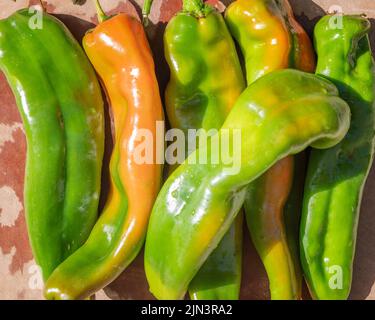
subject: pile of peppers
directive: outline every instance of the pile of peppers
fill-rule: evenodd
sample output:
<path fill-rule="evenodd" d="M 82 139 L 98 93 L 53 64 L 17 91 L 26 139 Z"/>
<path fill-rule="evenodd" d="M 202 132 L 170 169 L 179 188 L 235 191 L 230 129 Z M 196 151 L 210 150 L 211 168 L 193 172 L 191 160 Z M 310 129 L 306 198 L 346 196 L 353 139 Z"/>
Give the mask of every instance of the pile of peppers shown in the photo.
<path fill-rule="evenodd" d="M 0 69 L 5 75 L 14 93 L 27 138 L 27 158 L 25 178 L 24 202 L 29 237 L 34 256 L 42 271 L 46 299 L 88 299 L 119 276 L 132 262 L 145 244 L 144 267 L 150 290 L 157 299 L 183 299 L 187 293 L 195 300 L 236 300 L 240 298 L 243 227 L 246 222 L 252 241 L 267 272 L 271 300 L 301 300 L 303 277 L 313 299 L 347 299 L 350 293 L 358 222 L 363 189 L 373 161 L 375 136 L 375 66 L 369 42 L 370 21 L 363 16 L 328 15 L 321 18 L 314 29 L 314 44 L 296 19 L 287 0 L 234 0 L 223 14 L 201 0 L 183 0 L 182 9 L 169 21 L 164 34 L 164 54 L 171 74 L 162 100 L 153 58 L 145 31 L 153 0 L 145 0 L 143 11 L 143 23 L 136 17 L 123 13 L 107 17 L 96 0 L 99 24 L 83 37 L 82 48 L 63 23 L 45 11 L 41 12 L 42 28 L 30 28 L 29 22 L 33 14 L 23 9 L 0 21 Z M 192 150 L 188 149 L 191 129 L 216 131 L 207 141 L 220 144 L 240 134 L 239 151 L 232 145 L 231 161 L 202 162 L 194 160 L 212 156 L 215 148 L 200 144 Z M 157 131 L 164 128 L 164 109 L 170 128 L 182 130 L 186 158 L 164 170 L 158 148 L 164 145 L 164 138 Z M 114 144 L 109 165 L 110 189 L 100 213 L 98 207 L 101 190 L 102 162 L 105 140 L 104 113 L 109 111 Z M 136 161 L 141 142 L 136 135 L 145 130 L 151 134 L 152 163 Z M 109 110 L 104 110 L 104 92 L 109 103 Z M 235 163 L 240 164 L 236 173 L 228 169 Z M 334 24 L 332 19 L 341 19 L 340 27 Z"/>

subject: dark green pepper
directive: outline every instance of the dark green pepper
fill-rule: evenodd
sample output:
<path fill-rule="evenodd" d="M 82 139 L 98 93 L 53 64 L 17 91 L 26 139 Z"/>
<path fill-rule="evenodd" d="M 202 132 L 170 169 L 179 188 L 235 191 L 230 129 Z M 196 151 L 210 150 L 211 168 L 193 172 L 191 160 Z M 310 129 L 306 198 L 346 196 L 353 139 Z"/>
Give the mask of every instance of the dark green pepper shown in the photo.
<path fill-rule="evenodd" d="M 27 141 L 27 157 L 25 183 L 25 209 L 30 241 L 35 258 L 42 270 L 44 279 L 48 277 L 57 265 L 82 245 L 88 236 L 97 217 L 97 209 L 100 191 L 101 169 L 104 141 L 103 102 L 99 85 L 94 72 L 80 46 L 63 24 L 51 15 L 42 12 L 42 27 L 33 29 L 28 25 L 33 14 L 24 9 L 4 20 L 0 21 L 0 68 L 5 74 L 13 90 L 24 125 Z"/>
<path fill-rule="evenodd" d="M 201 157 L 211 159 L 213 150 L 210 141 L 192 153 L 185 162 L 176 169 L 163 186 L 155 203 L 151 216 L 146 240 L 145 255 L 145 269 L 151 292 L 159 299 L 174 299 L 183 297 L 190 282 L 232 224 L 245 199 L 247 185 L 280 160 L 291 154 L 299 153 L 310 145 L 317 148 L 328 148 L 340 142 L 348 130 L 350 121 L 350 113 L 348 105 L 338 97 L 338 91 L 332 83 L 315 75 L 293 70 L 282 70 L 273 72 L 261 78 L 248 87 L 241 95 L 216 136 L 212 137 L 220 146 L 226 139 L 230 145 L 232 160 L 228 162 L 220 157 L 218 163 L 198 161 Z M 242 133 L 239 142 L 236 132 Z"/>
<path fill-rule="evenodd" d="M 229 230 L 224 236 L 217 247 L 207 259 L 189 285 L 189 289 L 190 297 L 194 300 L 235 300 L 239 299 L 240 288 L 241 284 L 242 266 L 243 218 L 243 214 L 241 211 L 237 216 Z"/>
<path fill-rule="evenodd" d="M 374 63 L 369 43 L 368 34 L 371 23 L 365 18 L 358 16 L 324 16 L 315 27 L 315 43 L 318 55 L 317 74 L 322 75 L 336 84 L 342 97 L 349 104 L 352 114 L 352 120 L 349 132 L 343 142 L 328 150 L 312 150 L 309 160 L 300 233 L 301 251 L 301 261 L 310 292 L 315 299 L 346 299 L 350 292 L 358 219 L 363 188 L 373 160 L 375 129 L 374 87 L 375 83 Z M 342 27 L 335 24 L 336 19 L 342 19 Z"/>

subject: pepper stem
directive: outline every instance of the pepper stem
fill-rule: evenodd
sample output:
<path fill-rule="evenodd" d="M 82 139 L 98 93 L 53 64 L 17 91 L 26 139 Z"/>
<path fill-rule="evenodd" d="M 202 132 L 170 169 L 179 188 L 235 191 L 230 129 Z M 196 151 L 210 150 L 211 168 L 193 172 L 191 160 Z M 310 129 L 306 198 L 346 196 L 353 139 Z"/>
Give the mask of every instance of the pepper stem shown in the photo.
<path fill-rule="evenodd" d="M 205 16 L 207 13 L 208 12 L 212 10 L 212 8 L 204 3 L 204 1 L 200 0 L 183 0 L 183 11 L 191 13 L 199 17 Z"/>
<path fill-rule="evenodd" d="M 101 23 L 109 18 L 105 13 L 101 6 L 101 5 L 99 0 L 94 0 L 94 2 L 96 7 L 97 15 L 99 23 Z"/>
<path fill-rule="evenodd" d="M 153 0 L 144 0 L 144 2 L 142 10 L 142 22 L 145 28 L 146 27 L 147 27 L 149 21 L 148 17 L 150 13 Z"/>

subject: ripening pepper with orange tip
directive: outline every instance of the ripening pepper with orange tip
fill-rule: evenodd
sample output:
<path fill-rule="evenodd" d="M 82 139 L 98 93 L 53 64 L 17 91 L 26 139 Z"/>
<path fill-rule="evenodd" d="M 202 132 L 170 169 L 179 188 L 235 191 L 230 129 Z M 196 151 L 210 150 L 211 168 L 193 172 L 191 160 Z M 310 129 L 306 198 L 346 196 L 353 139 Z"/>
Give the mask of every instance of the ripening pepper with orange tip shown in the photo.
<path fill-rule="evenodd" d="M 304 172 L 304 160 L 303 155 L 296 157 L 289 156 L 277 163 L 264 174 L 249 185 L 246 197 L 245 208 L 247 222 L 251 236 L 257 251 L 266 269 L 270 284 L 271 299 L 299 299 L 301 295 L 301 289 L 302 277 L 300 267 L 298 249 L 298 222 L 301 210 Z M 248 85 L 269 72 L 286 68 L 294 68 L 313 73 L 315 66 L 315 58 L 312 45 L 308 36 L 295 19 L 291 7 L 287 0 L 237 0 L 228 7 L 225 16 L 229 29 L 238 43 L 244 57 Z"/>
<path fill-rule="evenodd" d="M 86 298 L 112 281 L 134 260 L 143 245 L 150 213 L 161 183 L 162 165 L 154 161 L 150 163 L 139 163 L 136 159 L 136 149 L 142 141 L 137 141 L 137 132 L 146 129 L 153 134 L 153 152 L 156 152 L 157 121 L 163 121 L 163 113 L 157 80 L 155 75 L 153 57 L 142 25 L 136 18 L 123 14 L 106 18 L 97 2 L 100 23 L 96 28 L 88 32 L 83 39 L 83 47 L 104 85 L 110 102 L 114 130 L 114 145 L 110 163 L 110 191 L 106 204 L 87 241 L 72 255 L 56 268 L 46 283 L 45 296 L 49 299 L 81 299 Z"/>

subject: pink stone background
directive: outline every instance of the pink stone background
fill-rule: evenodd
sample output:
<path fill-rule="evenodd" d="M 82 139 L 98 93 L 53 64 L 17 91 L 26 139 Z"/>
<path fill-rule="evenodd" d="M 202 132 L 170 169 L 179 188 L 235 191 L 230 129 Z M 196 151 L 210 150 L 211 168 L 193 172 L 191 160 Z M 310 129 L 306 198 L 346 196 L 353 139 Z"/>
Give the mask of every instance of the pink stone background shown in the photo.
<path fill-rule="evenodd" d="M 23 182 L 26 148 L 26 144 L 21 121 L 13 96 L 3 76 L 0 72 L 0 299 L 42 299 L 41 291 L 43 286 L 39 271 L 34 261 L 28 242 L 23 209 Z M 375 299 L 375 216 L 374 212 L 375 198 L 375 168 L 371 173 L 365 191 L 360 220 L 351 299 Z M 298 19 L 310 33 L 316 20 L 334 5 L 341 6 L 345 13 L 365 13 L 371 18 L 375 18 L 375 4 L 373 0 L 290 0 Z M 163 56 L 162 37 L 165 24 L 181 8 L 181 0 L 154 0 L 151 17 L 152 24 L 148 31 L 156 62 L 156 70 L 162 92 L 168 78 L 168 71 Z M 128 269 L 114 282 L 96 295 L 96 299 L 151 299 L 143 269 L 143 258 L 141 254 Z M 241 295 L 241 299 L 269 299 L 267 276 L 245 230 L 243 277 Z M 84 6 L 75 6 L 68 0 L 49 0 L 43 2 L 48 12 L 56 14 L 68 27 L 79 41 L 87 29 L 93 26 L 97 21 L 92 1 L 88 0 Z M 110 14 L 125 12 L 139 16 L 143 0 L 101 0 L 104 10 Z M 33 4 L 37 4 L 38 0 L 0 0 L 0 19 L 4 18 L 15 11 Z M 221 10 L 233 0 L 220 1 L 209 0 Z M 372 40 L 373 48 L 375 48 L 375 21 L 373 20 Z M 309 298 L 305 288 L 304 297 Z"/>

